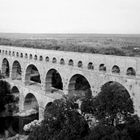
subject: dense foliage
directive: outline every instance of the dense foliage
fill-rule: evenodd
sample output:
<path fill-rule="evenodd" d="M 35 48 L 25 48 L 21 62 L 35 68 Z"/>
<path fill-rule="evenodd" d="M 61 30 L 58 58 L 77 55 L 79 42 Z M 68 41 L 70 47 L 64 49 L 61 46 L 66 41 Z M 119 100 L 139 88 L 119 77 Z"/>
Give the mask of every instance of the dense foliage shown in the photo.
<path fill-rule="evenodd" d="M 105 123 L 109 125 L 114 125 L 114 126 L 119 124 L 125 121 L 127 117 L 131 116 L 134 112 L 133 102 L 129 94 L 126 89 L 119 84 L 115 82 L 110 82 L 101 87 L 101 92 L 97 95 L 99 96 L 95 97 L 93 104 L 93 113 L 94 115 L 100 122 Z"/>
<path fill-rule="evenodd" d="M 10 90 L 10 86 L 6 81 L 0 80 L 0 113 L 3 113 L 1 112 L 6 111 L 6 105 L 11 104 L 9 103 L 13 103 L 14 99 L 13 95 L 12 95 Z M 8 110 L 11 111 L 13 110 Z"/>
<path fill-rule="evenodd" d="M 102 87 L 100 93 L 96 97 L 88 96 L 82 97 L 82 98 L 74 96 L 75 97 L 68 96 L 64 96 L 64 98 L 56 100 L 53 102 L 48 103 L 45 110 L 44 119 L 39 127 L 37 127 L 31 132 L 29 136 L 29 140 L 63 140 L 61 139 L 68 140 L 124 140 L 140 140 L 140 121 L 138 116 L 134 115 L 134 111 L 132 99 L 131 99 L 129 94 L 124 87 L 119 84 L 115 82 L 109 82 Z M 86 114 L 92 114 L 97 120 L 95 125 L 89 129 L 88 120 L 85 118 Z M 78 100 L 82 101 L 82 103 L 79 109 Z M 76 110 L 81 109 L 81 114 Z"/>
<path fill-rule="evenodd" d="M 74 140 L 83 139 L 89 132 L 89 127 L 83 116 L 79 113 L 78 113 L 76 109 L 78 107 L 74 104 L 71 104 L 71 101 L 68 101 L 64 99 L 58 99 L 60 100 L 56 100 L 48 105 L 46 108 L 45 113 L 45 118 L 42 123 L 40 127 L 35 128 L 35 130 L 31 132 L 28 139 L 31 140 L 63 140 Z"/>

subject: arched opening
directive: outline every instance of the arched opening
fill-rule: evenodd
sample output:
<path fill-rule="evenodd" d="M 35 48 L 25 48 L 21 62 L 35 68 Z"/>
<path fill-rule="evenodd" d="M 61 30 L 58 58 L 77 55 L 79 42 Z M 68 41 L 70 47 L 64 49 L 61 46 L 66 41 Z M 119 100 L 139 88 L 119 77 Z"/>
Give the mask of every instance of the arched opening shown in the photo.
<path fill-rule="evenodd" d="M 24 110 L 28 113 L 26 115 L 30 116 L 29 115 L 37 114 L 37 118 L 35 119 L 39 119 L 39 106 L 38 102 L 36 98 L 32 93 L 28 93 L 25 98 L 24 103 Z"/>
<path fill-rule="evenodd" d="M 110 81 L 106 82 L 103 86 L 102 84 L 101 90 L 103 90 L 103 88 L 109 87 L 113 86 L 111 87 L 114 87 L 114 90 L 113 88 L 109 88 L 114 92 L 118 92 L 123 94 L 121 95 L 124 96 L 123 93 L 125 93 L 127 97 L 130 97 L 130 95 L 128 91 L 125 87 L 125 85 L 124 87 L 121 83 L 114 81 Z"/>
<path fill-rule="evenodd" d="M 11 51 L 9 51 L 9 55 L 11 55 Z"/>
<path fill-rule="evenodd" d="M 43 57 L 41 55 L 39 58 L 40 61 L 43 61 Z"/>
<path fill-rule="evenodd" d="M 136 72 L 134 68 L 130 67 L 127 69 L 127 73 L 125 73 L 129 76 L 135 76 L 136 74 Z"/>
<path fill-rule="evenodd" d="M 51 107 L 53 104 L 53 102 L 48 102 L 45 107 L 44 112 L 44 118 L 48 117 L 49 115 L 51 118 L 50 114 L 51 116 L 50 111 L 48 111 L 49 107 Z M 51 110 L 51 109 L 50 108 L 50 110 Z"/>
<path fill-rule="evenodd" d="M 11 92 L 14 97 L 14 108 L 13 112 L 14 114 L 19 112 L 19 98 L 20 94 L 19 90 L 15 85 L 11 90 Z"/>
<path fill-rule="evenodd" d="M 120 124 L 126 124 L 127 120 L 127 119 L 125 118 L 134 113 L 134 111 L 133 100 L 132 100 L 128 90 L 127 89 L 123 84 L 115 81 L 107 81 L 101 88 L 101 90 L 96 99 L 97 99 L 97 105 L 98 111 L 101 111 L 102 115 L 103 117 L 104 115 L 105 121 L 109 124 L 113 126 L 118 126 Z"/>
<path fill-rule="evenodd" d="M 46 76 L 46 91 L 47 91 L 51 92 L 50 91 L 52 92 L 60 90 L 63 90 L 63 86 L 62 79 L 60 75 L 57 70 L 53 69 L 52 69 L 50 70 L 49 70 Z"/>
<path fill-rule="evenodd" d="M 32 59 L 32 54 L 30 54 L 30 59 Z"/>
<path fill-rule="evenodd" d="M 78 67 L 81 68 L 83 67 L 83 65 L 82 61 L 79 61 L 78 63 Z"/>
<path fill-rule="evenodd" d="M 28 58 L 28 54 L 26 52 L 25 54 L 25 58 Z"/>
<path fill-rule="evenodd" d="M 5 53 L 7 56 L 8 53 L 6 49 Z"/>
<path fill-rule="evenodd" d="M 5 57 L 2 62 L 2 74 L 3 78 L 8 78 L 10 76 L 10 72 L 9 63 L 7 59 Z"/>
<path fill-rule="evenodd" d="M 35 66 L 31 64 L 31 65 L 28 66 L 26 70 L 25 81 L 26 85 L 40 85 L 41 81 L 40 76 L 40 74 L 37 68 L 35 67 L 37 66 Z"/>
<path fill-rule="evenodd" d="M 119 75 L 120 71 L 120 68 L 116 65 L 115 64 L 112 68 L 112 73 L 118 73 Z"/>
<path fill-rule="evenodd" d="M 18 61 L 14 61 L 12 68 L 12 80 L 21 80 L 22 79 L 22 75 L 21 66 L 19 62 Z"/>
<path fill-rule="evenodd" d="M 57 59 L 55 57 L 52 59 L 52 63 L 57 63 Z"/>
<path fill-rule="evenodd" d="M 70 58 L 68 65 L 73 66 L 74 64 L 73 60 L 71 59 Z"/>
<path fill-rule="evenodd" d="M 49 58 L 48 55 L 45 59 L 46 62 L 49 62 Z"/>
<path fill-rule="evenodd" d="M 60 64 L 62 65 L 66 64 L 65 63 L 64 59 L 62 58 L 61 57 Z"/>
<path fill-rule="evenodd" d="M 19 53 L 17 51 L 16 56 L 19 57 Z"/>
<path fill-rule="evenodd" d="M 35 55 L 34 58 L 34 60 L 37 60 L 37 55 Z"/>
<path fill-rule="evenodd" d="M 68 91 L 70 95 L 83 96 L 88 96 L 92 94 L 91 89 L 91 87 L 88 81 L 83 75 L 77 74 L 73 76 L 72 77 L 69 82 L 68 89 Z"/>
<path fill-rule="evenodd" d="M 23 53 L 22 54 L 21 52 L 20 57 L 23 58 Z"/>
<path fill-rule="evenodd" d="M 90 62 L 88 64 L 88 69 L 93 70 L 94 68 L 93 64 L 94 63 Z"/>
<path fill-rule="evenodd" d="M 13 50 L 12 56 L 15 56 L 15 52 Z"/>
<path fill-rule="evenodd" d="M 99 69 L 99 71 L 105 72 L 106 71 L 106 67 L 105 64 L 100 64 Z"/>
<path fill-rule="evenodd" d="M 52 105 L 52 102 L 48 102 L 45 108 L 45 109 L 51 105 Z"/>

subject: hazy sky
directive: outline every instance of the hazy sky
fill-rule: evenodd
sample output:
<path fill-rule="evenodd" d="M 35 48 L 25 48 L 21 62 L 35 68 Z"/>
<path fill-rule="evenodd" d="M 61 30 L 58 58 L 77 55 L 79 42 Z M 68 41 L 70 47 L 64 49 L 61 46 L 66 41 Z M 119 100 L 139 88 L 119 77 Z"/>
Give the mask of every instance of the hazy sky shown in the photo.
<path fill-rule="evenodd" d="M 44 33 L 140 33 L 140 0 L 0 0 L 0 32 L 11 32 Z"/>

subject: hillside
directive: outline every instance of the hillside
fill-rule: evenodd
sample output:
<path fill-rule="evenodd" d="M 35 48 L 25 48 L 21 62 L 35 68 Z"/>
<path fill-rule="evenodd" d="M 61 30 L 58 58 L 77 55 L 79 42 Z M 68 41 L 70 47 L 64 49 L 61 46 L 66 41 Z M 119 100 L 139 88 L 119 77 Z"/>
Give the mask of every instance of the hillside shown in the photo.
<path fill-rule="evenodd" d="M 103 34 L 16 34 L 8 33 L 10 34 L 2 33 L 0 35 L 0 45 L 8 45 L 22 47 L 27 47 L 45 49 L 49 49 L 65 51 L 85 52 L 88 53 L 96 53 L 112 55 L 131 56 L 140 56 L 140 35 L 122 35 L 116 34 L 118 35 L 112 34 L 107 34 L 109 35 Z"/>

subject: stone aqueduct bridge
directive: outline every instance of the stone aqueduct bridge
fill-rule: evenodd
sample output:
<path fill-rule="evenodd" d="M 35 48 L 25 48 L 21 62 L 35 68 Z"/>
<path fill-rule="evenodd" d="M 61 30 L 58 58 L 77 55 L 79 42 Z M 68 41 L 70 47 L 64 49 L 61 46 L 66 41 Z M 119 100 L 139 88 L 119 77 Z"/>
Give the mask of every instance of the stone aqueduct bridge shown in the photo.
<path fill-rule="evenodd" d="M 31 107 L 31 103 L 33 107 L 36 101 L 39 107 L 39 118 L 42 119 L 45 106 L 50 102 L 56 99 L 61 97 L 61 91 L 65 94 L 71 94 L 79 90 L 81 92 L 85 90 L 84 87 L 89 88 L 94 96 L 98 94 L 102 85 L 111 81 L 114 81 L 122 85 L 128 92 L 133 100 L 135 108 L 136 113 L 140 114 L 140 57 L 132 57 L 114 56 L 95 54 L 80 53 L 49 50 L 37 49 L 16 47 L 6 46 L 0 46 L 0 69 L 5 78 L 10 84 L 13 89 L 13 92 L 18 92 L 20 96 L 19 101 L 19 107 L 20 111 Z"/>

